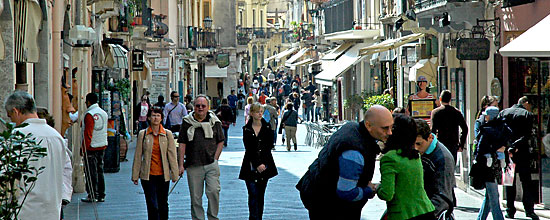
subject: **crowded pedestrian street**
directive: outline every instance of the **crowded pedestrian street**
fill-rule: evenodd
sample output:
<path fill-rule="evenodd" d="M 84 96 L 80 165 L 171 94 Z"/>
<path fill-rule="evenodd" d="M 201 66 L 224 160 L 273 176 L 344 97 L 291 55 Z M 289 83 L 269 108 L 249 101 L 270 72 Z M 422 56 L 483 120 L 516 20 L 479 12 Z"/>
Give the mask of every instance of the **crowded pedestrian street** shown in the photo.
<path fill-rule="evenodd" d="M 295 185 L 311 163 L 317 156 L 320 149 L 308 146 L 304 144 L 307 131 L 304 125 L 299 125 L 297 130 L 298 150 L 287 151 L 285 146 L 281 144 L 281 137 L 278 138 L 276 149 L 273 153 L 276 164 L 279 169 L 279 175 L 271 179 L 265 195 L 265 202 L 264 219 L 297 220 L 308 218 L 308 213 L 301 201 Z M 147 212 L 142 188 L 131 183 L 131 172 L 132 158 L 135 148 L 135 141 L 131 141 L 128 153 L 128 161 L 121 163 L 121 170 L 117 173 L 105 173 L 106 191 L 106 201 L 101 203 L 84 203 L 79 200 L 85 197 L 86 193 L 77 193 L 73 194 L 71 203 L 65 208 L 65 219 L 86 220 L 92 220 L 147 219 Z M 244 153 L 244 148 L 242 140 L 242 127 L 244 123 L 243 112 L 240 110 L 236 125 L 230 127 L 228 147 L 224 148 L 219 161 L 221 174 L 220 178 L 221 186 L 219 219 L 248 219 L 247 196 L 245 182 L 237 178 Z M 191 219 L 190 200 L 186 177 L 182 178 L 169 196 L 169 213 L 171 219 Z M 455 187 L 457 206 L 454 212 L 455 218 L 464 220 L 475 219 L 482 202 L 482 195 L 469 194 Z M 361 219 L 370 220 L 380 219 L 386 208 L 385 202 L 375 197 L 367 202 L 362 211 Z M 373 182 L 380 181 L 379 167 L 377 165 Z M 525 219 L 523 213 L 517 213 L 517 219 Z M 206 207 L 206 196 L 203 200 Z M 175 185 L 171 182 L 170 189 Z"/>

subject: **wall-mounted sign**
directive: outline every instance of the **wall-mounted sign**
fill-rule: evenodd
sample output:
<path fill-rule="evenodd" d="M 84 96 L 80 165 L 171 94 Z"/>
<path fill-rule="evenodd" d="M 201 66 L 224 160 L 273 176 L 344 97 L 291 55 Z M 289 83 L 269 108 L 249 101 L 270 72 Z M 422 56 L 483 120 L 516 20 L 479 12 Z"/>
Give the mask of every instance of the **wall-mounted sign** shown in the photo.
<path fill-rule="evenodd" d="M 457 41 L 457 55 L 456 55 L 459 60 L 486 60 L 489 58 L 490 46 L 490 41 L 485 38 L 462 38 Z"/>
<path fill-rule="evenodd" d="M 218 54 L 216 58 L 216 62 L 219 68 L 224 68 L 228 66 L 229 64 L 229 54 L 225 53 L 221 53 L 223 54 Z"/>
<path fill-rule="evenodd" d="M 161 52 L 159 51 L 147 51 L 147 57 L 150 58 L 157 58 L 161 56 Z"/>
<path fill-rule="evenodd" d="M 169 58 L 158 58 L 156 59 L 155 60 L 155 69 L 169 69 Z"/>
<path fill-rule="evenodd" d="M 143 51 L 144 50 L 134 49 L 132 53 L 132 70 L 135 71 L 143 71 L 144 62 Z"/>

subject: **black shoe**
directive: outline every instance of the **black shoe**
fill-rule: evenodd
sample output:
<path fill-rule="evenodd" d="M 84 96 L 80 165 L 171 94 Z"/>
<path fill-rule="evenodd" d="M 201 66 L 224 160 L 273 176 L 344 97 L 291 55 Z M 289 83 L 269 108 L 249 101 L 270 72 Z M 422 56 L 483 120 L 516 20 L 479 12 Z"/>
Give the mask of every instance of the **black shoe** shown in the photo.
<path fill-rule="evenodd" d="M 506 212 L 505 217 L 507 218 L 514 219 L 514 215 L 515 213 Z"/>
<path fill-rule="evenodd" d="M 97 202 L 105 202 L 105 198 L 99 198 L 98 197 Z"/>
<path fill-rule="evenodd" d="M 97 200 L 95 199 L 93 199 L 89 197 L 84 197 L 86 198 L 81 198 L 81 201 L 84 202 L 89 203 L 93 202 L 97 202 Z"/>
<path fill-rule="evenodd" d="M 539 220 L 539 217 L 533 212 L 531 213 L 526 213 L 526 217 L 530 218 L 534 220 Z"/>

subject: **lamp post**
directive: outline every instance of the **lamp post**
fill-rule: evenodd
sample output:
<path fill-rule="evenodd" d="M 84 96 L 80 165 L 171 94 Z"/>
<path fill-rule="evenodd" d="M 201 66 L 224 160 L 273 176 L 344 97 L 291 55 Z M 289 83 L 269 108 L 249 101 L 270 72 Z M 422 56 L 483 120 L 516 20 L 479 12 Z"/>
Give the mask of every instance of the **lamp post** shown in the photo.
<path fill-rule="evenodd" d="M 207 28 L 207 30 L 211 29 L 213 20 L 209 17 L 207 17 L 203 20 L 203 24 L 206 30 Z"/>

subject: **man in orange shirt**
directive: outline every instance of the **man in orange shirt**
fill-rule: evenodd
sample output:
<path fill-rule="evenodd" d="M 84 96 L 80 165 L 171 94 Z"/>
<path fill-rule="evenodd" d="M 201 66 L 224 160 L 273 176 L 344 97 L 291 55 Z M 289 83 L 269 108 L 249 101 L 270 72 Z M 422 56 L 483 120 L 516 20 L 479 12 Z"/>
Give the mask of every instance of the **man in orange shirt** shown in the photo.
<path fill-rule="evenodd" d="M 83 136 L 83 146 L 80 150 L 84 160 L 84 169 L 86 177 L 86 190 L 88 194 L 87 198 L 82 198 L 81 201 L 86 202 L 105 202 L 105 186 L 103 172 L 103 163 L 104 151 L 108 145 L 107 138 L 107 125 L 108 117 L 107 113 L 98 106 L 98 96 L 94 93 L 89 93 L 86 97 L 87 112 L 86 112 L 83 125 L 84 129 Z"/>
<path fill-rule="evenodd" d="M 266 103 L 266 99 L 267 97 L 264 92 L 264 91 L 262 91 L 260 97 L 259 96 L 258 101 L 263 105 L 267 104 Z"/>

